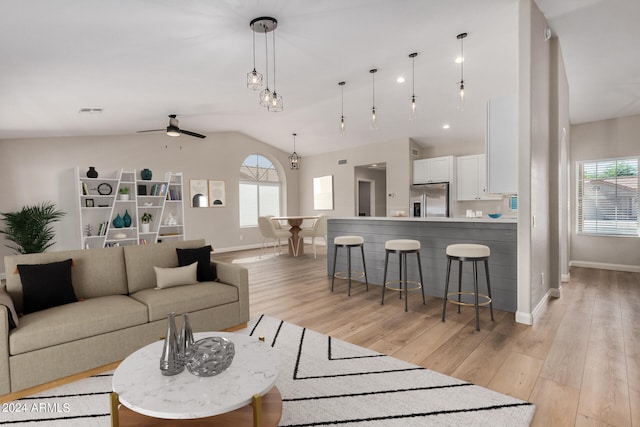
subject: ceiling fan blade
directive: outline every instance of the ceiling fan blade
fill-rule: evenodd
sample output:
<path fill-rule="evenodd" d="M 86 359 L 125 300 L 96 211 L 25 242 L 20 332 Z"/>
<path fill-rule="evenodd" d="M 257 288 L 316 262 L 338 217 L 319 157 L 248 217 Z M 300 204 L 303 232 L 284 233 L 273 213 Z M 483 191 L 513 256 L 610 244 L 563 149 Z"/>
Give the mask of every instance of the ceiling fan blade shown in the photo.
<path fill-rule="evenodd" d="M 201 134 L 189 131 L 182 129 L 180 129 L 180 132 L 187 135 L 204 139 L 206 136 Z"/>
<path fill-rule="evenodd" d="M 154 132 L 161 131 L 165 131 L 165 129 L 156 129 L 152 130 L 145 130 L 137 131 L 137 133 Z"/>

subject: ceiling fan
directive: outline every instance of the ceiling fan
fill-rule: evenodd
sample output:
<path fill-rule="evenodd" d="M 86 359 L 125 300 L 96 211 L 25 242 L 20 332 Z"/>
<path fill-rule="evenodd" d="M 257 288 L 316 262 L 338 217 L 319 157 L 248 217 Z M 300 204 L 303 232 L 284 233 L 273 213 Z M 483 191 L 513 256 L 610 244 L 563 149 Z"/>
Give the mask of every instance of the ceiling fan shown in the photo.
<path fill-rule="evenodd" d="M 173 114 L 168 116 L 170 118 L 169 122 L 169 126 L 166 127 L 166 133 L 168 136 L 175 137 L 182 135 L 180 134 L 185 134 L 191 136 L 204 139 L 206 136 L 198 133 L 182 129 L 179 128 L 179 122 L 176 115 Z M 155 129 L 153 130 L 148 130 L 138 131 L 138 133 L 150 132 L 165 131 L 165 129 Z"/>

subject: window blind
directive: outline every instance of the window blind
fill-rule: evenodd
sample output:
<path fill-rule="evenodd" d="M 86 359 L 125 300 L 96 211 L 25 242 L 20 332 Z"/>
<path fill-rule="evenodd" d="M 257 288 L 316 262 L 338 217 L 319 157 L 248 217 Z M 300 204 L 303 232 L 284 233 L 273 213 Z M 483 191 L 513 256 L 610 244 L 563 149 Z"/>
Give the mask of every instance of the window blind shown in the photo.
<path fill-rule="evenodd" d="M 577 201 L 577 229 L 579 233 L 586 234 L 609 235 L 640 235 L 638 219 L 638 158 L 627 158 L 623 159 L 616 159 L 578 162 Z"/>

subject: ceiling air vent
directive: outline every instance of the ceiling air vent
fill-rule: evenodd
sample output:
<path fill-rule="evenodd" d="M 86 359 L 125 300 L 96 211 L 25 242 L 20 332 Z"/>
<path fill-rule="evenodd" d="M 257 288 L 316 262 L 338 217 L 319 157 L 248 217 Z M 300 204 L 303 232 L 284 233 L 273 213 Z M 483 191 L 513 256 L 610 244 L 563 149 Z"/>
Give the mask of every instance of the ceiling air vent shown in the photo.
<path fill-rule="evenodd" d="M 411 148 L 411 156 L 414 157 L 418 157 L 419 155 L 419 153 L 417 149 L 413 148 Z"/>
<path fill-rule="evenodd" d="M 338 160 L 338 165 L 343 165 L 347 164 L 347 160 L 345 159 L 340 159 L 342 160 Z"/>

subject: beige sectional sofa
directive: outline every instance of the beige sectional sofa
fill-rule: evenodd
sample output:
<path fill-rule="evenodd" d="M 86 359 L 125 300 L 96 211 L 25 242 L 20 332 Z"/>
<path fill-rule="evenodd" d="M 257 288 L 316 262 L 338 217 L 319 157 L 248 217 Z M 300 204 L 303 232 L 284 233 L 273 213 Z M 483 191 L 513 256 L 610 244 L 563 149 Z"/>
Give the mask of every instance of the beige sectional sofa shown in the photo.
<path fill-rule="evenodd" d="M 245 324 L 249 319 L 248 274 L 245 268 L 231 264 L 212 262 L 218 280 L 156 290 L 156 273 L 154 267 L 172 268 L 179 266 L 175 248 L 196 248 L 205 246 L 204 239 L 145 245 L 5 256 L 6 290 L 11 297 L 18 313 L 22 311 L 22 284 L 17 264 L 43 264 L 72 259 L 71 275 L 73 288 L 79 301 L 20 316 L 17 328 L 10 329 L 9 319 L 10 311 L 5 305 L 0 305 L 0 394 L 13 392 L 121 360 L 137 349 L 164 336 L 166 329 L 166 317 L 168 312 L 189 313 L 193 331 L 221 330 Z"/>

